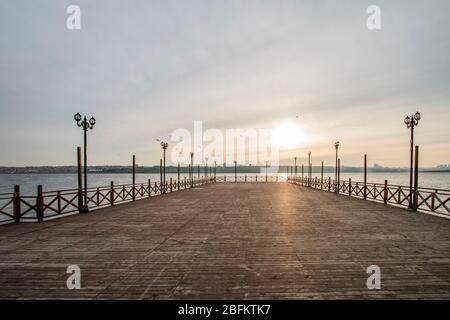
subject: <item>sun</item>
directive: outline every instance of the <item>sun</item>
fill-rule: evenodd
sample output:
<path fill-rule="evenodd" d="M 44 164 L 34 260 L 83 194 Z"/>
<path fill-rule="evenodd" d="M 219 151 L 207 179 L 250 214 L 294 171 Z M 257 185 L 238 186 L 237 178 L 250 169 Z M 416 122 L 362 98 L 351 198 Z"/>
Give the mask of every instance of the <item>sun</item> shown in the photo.
<path fill-rule="evenodd" d="M 298 147 L 305 143 L 305 135 L 301 127 L 297 125 L 290 123 L 286 123 L 276 127 L 271 130 L 271 141 L 274 146 L 280 149 L 290 149 Z"/>

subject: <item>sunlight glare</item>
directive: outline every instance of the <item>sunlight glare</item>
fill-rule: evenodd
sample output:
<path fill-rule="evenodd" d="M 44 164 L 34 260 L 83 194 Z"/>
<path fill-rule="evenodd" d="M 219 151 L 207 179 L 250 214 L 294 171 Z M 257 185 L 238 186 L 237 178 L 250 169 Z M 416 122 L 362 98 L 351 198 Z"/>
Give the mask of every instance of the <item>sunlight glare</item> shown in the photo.
<path fill-rule="evenodd" d="M 290 123 L 286 123 L 276 127 L 272 129 L 271 134 L 272 144 L 280 149 L 290 149 L 298 147 L 305 143 L 305 135 L 301 127 L 297 125 Z"/>

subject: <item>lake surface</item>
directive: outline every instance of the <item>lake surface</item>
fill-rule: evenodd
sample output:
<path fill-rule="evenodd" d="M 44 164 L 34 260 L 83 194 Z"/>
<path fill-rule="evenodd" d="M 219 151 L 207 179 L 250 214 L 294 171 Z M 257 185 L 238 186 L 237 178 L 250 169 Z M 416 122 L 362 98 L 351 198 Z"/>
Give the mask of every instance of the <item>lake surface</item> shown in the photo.
<path fill-rule="evenodd" d="M 0 193 L 6 193 L 13 192 L 13 185 L 20 185 L 21 193 L 25 195 L 35 195 L 37 185 L 42 185 L 45 192 L 48 191 L 77 188 L 77 178 L 76 174 L 0 174 Z M 422 187 L 445 189 L 450 190 L 450 172 L 428 172 L 419 174 L 419 185 Z M 89 174 L 88 179 L 88 183 L 89 187 L 108 186 L 112 180 L 117 185 L 131 183 L 131 174 Z M 403 185 L 409 185 L 409 173 L 405 172 L 397 173 L 378 173 L 368 173 L 368 182 L 379 183 L 383 183 L 386 178 L 390 184 Z M 159 181 L 159 174 L 136 174 L 136 183 L 146 183 L 150 178 L 152 182 Z M 355 182 L 363 182 L 363 173 L 341 173 L 341 180 L 347 180 L 350 178 Z M 166 179 L 177 178 L 177 174 L 166 174 Z M 234 177 L 234 174 L 219 174 L 216 176 L 223 176 Z M 333 179 L 335 174 L 324 174 L 324 178 L 328 179 L 329 175 Z M 239 176 L 254 176 L 257 174 L 239 174 Z M 313 173 L 313 177 L 317 176 L 320 177 L 320 173 Z M 181 174 L 181 178 L 188 177 L 188 174 Z M 258 174 L 258 176 L 264 177 L 266 174 Z M 280 175 L 286 177 L 286 174 Z"/>

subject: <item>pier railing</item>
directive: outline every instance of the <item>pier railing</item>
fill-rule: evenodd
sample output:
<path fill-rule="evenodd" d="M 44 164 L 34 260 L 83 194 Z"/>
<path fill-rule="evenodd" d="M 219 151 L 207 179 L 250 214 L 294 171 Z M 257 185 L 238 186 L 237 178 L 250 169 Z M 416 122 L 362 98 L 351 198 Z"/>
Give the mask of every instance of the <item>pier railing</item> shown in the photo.
<path fill-rule="evenodd" d="M 350 179 L 335 181 L 330 178 L 326 179 L 314 178 L 315 179 L 286 177 L 286 175 L 240 175 L 236 176 L 228 175 L 220 176 L 213 177 L 176 180 L 171 178 L 163 184 L 159 181 L 153 182 L 149 180 L 144 183 L 127 184 L 115 185 L 112 181 L 109 186 L 87 188 L 86 199 L 87 207 L 91 210 L 138 200 L 216 182 L 222 183 L 231 182 L 287 182 L 297 185 L 330 192 L 407 208 L 409 203 L 410 192 L 408 186 L 388 184 L 386 179 L 385 183 L 373 183 L 355 182 Z M 19 186 L 15 186 L 13 192 L 0 194 L 0 224 L 24 221 L 42 221 L 83 212 L 85 193 L 77 189 L 72 189 L 53 191 L 44 191 L 42 186 L 38 186 L 36 195 L 22 195 Z M 450 190 L 427 188 L 417 188 L 413 193 L 413 209 L 419 211 L 447 216 L 450 216 Z"/>
<path fill-rule="evenodd" d="M 84 200 L 85 196 L 87 207 L 91 210 L 138 200 L 154 196 L 195 187 L 214 182 L 214 178 L 209 177 L 190 180 L 186 178 L 177 180 L 171 178 L 164 183 L 148 181 L 144 183 L 126 184 L 116 185 L 112 182 L 107 186 L 88 188 L 86 195 L 78 189 L 72 189 L 53 191 L 43 191 L 42 186 L 38 186 L 36 195 L 21 195 L 19 186 L 15 186 L 14 192 L 0 194 L 0 224 L 10 223 L 24 221 L 37 221 L 39 222 L 55 218 L 83 212 Z"/>
<path fill-rule="evenodd" d="M 408 186 L 388 184 L 387 180 L 383 183 L 373 183 L 355 182 L 351 180 L 340 180 L 322 179 L 318 178 L 310 179 L 306 177 L 300 178 L 289 177 L 287 182 L 297 185 L 354 197 L 374 201 L 406 208 L 408 208 L 410 195 L 410 191 Z M 425 188 L 420 187 L 413 191 L 412 196 L 413 210 L 429 213 L 434 213 L 446 216 L 450 216 L 450 190 L 441 189 Z"/>

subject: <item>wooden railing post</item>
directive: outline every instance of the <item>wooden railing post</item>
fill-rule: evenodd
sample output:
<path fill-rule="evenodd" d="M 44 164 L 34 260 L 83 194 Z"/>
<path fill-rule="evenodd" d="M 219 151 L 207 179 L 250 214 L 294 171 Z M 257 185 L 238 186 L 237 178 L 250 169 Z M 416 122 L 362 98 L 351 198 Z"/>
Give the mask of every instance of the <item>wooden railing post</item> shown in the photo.
<path fill-rule="evenodd" d="M 57 210 L 58 214 L 61 214 L 62 213 L 61 206 L 61 191 L 57 191 Z"/>
<path fill-rule="evenodd" d="M 163 191 L 163 172 L 162 163 L 162 159 L 160 159 L 160 192 L 162 195 Z"/>
<path fill-rule="evenodd" d="M 329 177 L 328 182 L 328 190 L 330 193 L 331 189 L 331 177 Z"/>
<path fill-rule="evenodd" d="M 173 191 L 172 186 L 173 186 L 172 177 L 170 177 L 170 192 L 172 192 Z"/>
<path fill-rule="evenodd" d="M 110 181 L 110 205 L 113 206 L 114 204 L 114 182 L 112 181 Z"/>
<path fill-rule="evenodd" d="M 338 160 L 337 176 L 337 189 L 336 191 L 339 195 L 340 189 L 340 157 Z"/>
<path fill-rule="evenodd" d="M 38 222 L 42 222 L 43 221 L 44 213 L 44 203 L 43 194 L 42 185 L 38 185 L 37 188 L 36 208 L 36 215 Z"/>
<path fill-rule="evenodd" d="M 189 175 L 189 184 L 191 188 L 192 186 L 192 182 L 191 175 L 192 177 L 191 170 L 191 166 L 189 163 L 188 167 Z"/>
<path fill-rule="evenodd" d="M 364 157 L 364 179 L 363 194 L 363 198 L 366 199 L 367 199 L 367 154 L 365 154 Z"/>
<path fill-rule="evenodd" d="M 349 178 L 349 182 L 348 186 L 349 192 L 349 196 L 353 195 L 352 194 L 352 180 L 353 179 Z"/>
<path fill-rule="evenodd" d="M 313 182 L 312 173 L 312 163 L 310 163 L 309 166 L 309 181 L 310 179 L 309 186 L 311 187 Z"/>
<path fill-rule="evenodd" d="M 77 166 L 78 192 L 78 209 L 79 213 L 82 213 L 83 211 L 83 200 L 82 181 L 82 169 L 81 152 L 81 148 L 79 145 L 77 148 Z"/>
<path fill-rule="evenodd" d="M 151 179 L 148 179 L 148 197 L 151 197 Z"/>
<path fill-rule="evenodd" d="M 418 209 L 418 198 L 419 194 L 418 187 L 418 177 L 419 157 L 419 147 L 417 144 L 415 147 L 415 158 L 414 177 L 414 199 L 413 205 L 414 211 L 417 211 Z"/>
<path fill-rule="evenodd" d="M 177 178 L 177 190 L 180 190 L 180 163 L 178 162 Z"/>
<path fill-rule="evenodd" d="M 324 167 L 324 163 L 322 160 L 321 165 L 321 190 L 323 190 L 323 179 Z"/>
<path fill-rule="evenodd" d="M 13 202 L 13 214 L 14 220 L 16 223 L 20 222 L 21 214 L 21 210 L 20 191 L 20 187 L 19 185 L 15 185 L 14 187 Z"/>
<path fill-rule="evenodd" d="M 431 198 L 431 211 L 433 212 L 435 209 L 435 199 L 437 192 L 438 194 L 438 189 L 437 191 L 436 189 L 434 193 L 432 193 Z"/>
<path fill-rule="evenodd" d="M 387 204 L 388 202 L 388 180 L 385 180 L 384 183 L 384 204 Z"/>
<path fill-rule="evenodd" d="M 135 201 L 135 155 L 133 155 L 132 158 L 132 201 Z"/>

